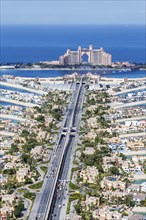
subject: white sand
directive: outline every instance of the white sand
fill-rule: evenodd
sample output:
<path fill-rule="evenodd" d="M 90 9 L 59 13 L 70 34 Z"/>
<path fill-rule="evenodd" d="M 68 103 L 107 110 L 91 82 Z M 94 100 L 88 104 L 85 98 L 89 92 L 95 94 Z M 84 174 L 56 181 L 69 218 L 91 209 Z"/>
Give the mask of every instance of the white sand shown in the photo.
<path fill-rule="evenodd" d="M 126 151 L 122 153 L 127 156 L 132 155 L 142 155 L 146 154 L 146 148 L 145 150 L 131 151 Z"/>
<path fill-rule="evenodd" d="M 20 85 L 10 83 L 6 82 L 1 82 L 1 85 L 8 86 L 15 88 L 21 89 L 32 92 L 37 93 L 42 95 L 47 94 L 46 92 L 39 90 L 32 89 L 30 88 L 24 87 Z"/>
<path fill-rule="evenodd" d="M 29 107 L 39 106 L 39 105 L 26 102 L 19 101 L 5 98 L 1 97 L 0 100 L 4 102 L 12 103 L 18 105 Z"/>
<path fill-rule="evenodd" d="M 7 136 L 11 137 L 15 136 L 15 133 L 11 132 L 4 131 L 0 131 L 0 136 Z"/>
<path fill-rule="evenodd" d="M 133 212 L 146 213 L 146 207 L 135 207 L 132 209 L 132 213 Z"/>
<path fill-rule="evenodd" d="M 18 116 L 13 115 L 1 114 L 0 113 L 0 118 L 9 119 L 21 121 L 26 121 L 29 120 Z"/>
<path fill-rule="evenodd" d="M 141 175 L 135 174 L 134 177 L 135 180 L 144 180 L 142 179 L 146 180 L 146 174 L 139 174 Z"/>

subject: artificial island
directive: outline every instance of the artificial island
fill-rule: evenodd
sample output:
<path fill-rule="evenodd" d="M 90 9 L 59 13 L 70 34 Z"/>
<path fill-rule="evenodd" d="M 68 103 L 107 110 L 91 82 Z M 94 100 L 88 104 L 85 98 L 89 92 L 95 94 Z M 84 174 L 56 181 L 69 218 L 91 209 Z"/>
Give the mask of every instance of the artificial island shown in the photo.
<path fill-rule="evenodd" d="M 79 220 L 104 220 L 108 219 L 127 220 L 144 219 L 146 203 L 146 184 L 145 179 L 146 173 L 145 162 L 146 158 L 145 151 L 145 127 L 146 123 L 145 116 L 146 111 L 145 106 L 146 97 L 145 86 L 146 83 L 145 78 L 132 78 L 128 79 L 120 78 L 111 78 L 103 77 L 89 73 L 80 75 L 76 72 L 62 77 L 52 78 L 33 78 L 4 75 L 0 78 L 1 82 L 1 100 L 10 105 L 1 105 L 1 125 L 0 130 L 1 152 L 0 163 L 1 169 L 0 178 L 1 182 L 0 207 L 0 216 L 2 220 L 10 219 L 37 220 L 68 220 L 72 219 Z M 14 87 L 20 90 L 13 91 Z"/>
<path fill-rule="evenodd" d="M 0 65 L 0 69 L 23 69 L 42 70 L 46 69 L 51 70 L 51 69 L 62 70 L 74 70 L 74 69 L 78 70 L 82 70 L 86 69 L 87 70 L 104 69 L 108 70 L 112 69 L 119 69 L 123 68 L 133 70 L 138 69 L 142 69 L 142 71 L 145 67 L 145 64 L 140 63 L 131 63 L 128 61 L 112 61 L 112 55 L 109 53 L 105 52 L 105 51 L 102 47 L 99 49 L 94 49 L 92 45 L 90 43 L 89 48 L 83 48 L 80 46 L 77 47 L 79 48 L 75 51 L 68 49 L 65 54 L 60 56 L 58 60 L 52 61 L 44 61 L 36 62 L 30 63 L 32 62 L 28 62 L 22 63 L 24 62 L 12 63 L 1 63 Z"/>

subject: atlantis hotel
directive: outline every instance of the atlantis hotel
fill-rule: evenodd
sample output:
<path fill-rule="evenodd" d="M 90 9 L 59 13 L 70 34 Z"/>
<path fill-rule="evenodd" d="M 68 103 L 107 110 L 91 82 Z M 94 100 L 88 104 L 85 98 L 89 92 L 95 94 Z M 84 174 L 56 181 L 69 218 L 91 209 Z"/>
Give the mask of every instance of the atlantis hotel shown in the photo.
<path fill-rule="evenodd" d="M 95 65 L 100 65 L 107 66 L 112 64 L 112 58 L 111 54 L 105 52 L 103 48 L 97 49 L 93 49 L 92 45 L 89 45 L 89 48 L 81 48 L 81 46 L 79 46 L 77 51 L 71 51 L 69 48 L 65 54 L 59 57 L 59 61 L 60 65 L 69 65 L 82 64 L 84 63 L 84 59 L 83 58 L 86 53 L 87 59 L 88 57 L 87 63 Z"/>

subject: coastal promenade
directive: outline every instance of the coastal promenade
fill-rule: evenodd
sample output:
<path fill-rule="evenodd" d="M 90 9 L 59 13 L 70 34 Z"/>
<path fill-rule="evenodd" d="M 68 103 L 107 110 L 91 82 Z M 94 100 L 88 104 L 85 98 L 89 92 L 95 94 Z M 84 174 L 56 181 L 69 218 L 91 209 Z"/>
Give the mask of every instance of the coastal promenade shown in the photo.
<path fill-rule="evenodd" d="M 35 93 L 41 95 L 45 95 L 48 93 L 40 90 L 37 90 L 29 88 L 16 84 L 14 84 L 6 82 L 0 82 L 2 86 L 6 86 L 20 89 L 25 90 L 29 92 Z"/>
<path fill-rule="evenodd" d="M 31 103 L 19 101 L 5 98 L 1 97 L 0 100 L 1 101 L 10 103 L 23 106 L 28 107 L 30 107 L 39 106 L 39 105 Z"/>

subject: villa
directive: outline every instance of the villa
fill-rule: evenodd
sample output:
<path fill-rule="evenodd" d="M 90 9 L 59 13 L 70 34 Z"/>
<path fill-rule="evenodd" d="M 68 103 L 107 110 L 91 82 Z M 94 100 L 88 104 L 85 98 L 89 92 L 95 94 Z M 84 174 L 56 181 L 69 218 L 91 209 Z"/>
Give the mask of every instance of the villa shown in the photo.
<path fill-rule="evenodd" d="M 142 193 L 144 194 L 140 193 L 134 193 L 133 196 L 133 201 L 137 202 L 139 205 L 140 201 L 141 201 L 146 199 L 146 194 Z"/>
<path fill-rule="evenodd" d="M 13 194 L 6 194 L 1 196 L 3 204 L 4 202 L 5 204 L 6 205 L 10 205 L 11 207 L 16 200 L 16 196 Z"/>
<path fill-rule="evenodd" d="M 95 153 L 95 149 L 91 147 L 86 147 L 83 153 L 89 155 L 91 155 Z"/>
<path fill-rule="evenodd" d="M 30 172 L 30 169 L 26 167 L 22 167 L 24 168 L 19 168 L 19 169 L 16 173 L 16 178 L 19 183 L 21 182 L 25 182 L 26 177 L 28 177 Z"/>
<path fill-rule="evenodd" d="M 87 195 L 86 194 L 86 199 L 82 204 L 86 206 L 87 210 L 89 210 L 89 206 L 92 206 L 90 205 L 94 206 L 94 207 L 99 205 L 99 198 Z"/>
<path fill-rule="evenodd" d="M 7 220 L 8 213 L 10 217 L 11 216 L 12 216 L 14 209 L 11 205 L 11 207 L 9 206 L 5 206 L 1 208 L 0 209 L 0 219 L 3 220 Z"/>
<path fill-rule="evenodd" d="M 128 187 L 126 190 L 128 194 L 132 192 L 139 192 L 140 190 L 140 185 L 136 184 L 132 184 L 129 186 Z"/>
<path fill-rule="evenodd" d="M 107 189 L 108 190 L 112 190 L 112 188 L 116 189 L 120 191 L 125 191 L 126 187 L 126 183 L 118 180 L 109 180 L 105 178 L 101 181 L 101 187 Z"/>
<path fill-rule="evenodd" d="M 141 185 L 141 192 L 145 192 L 146 194 L 146 182 L 143 182 Z"/>
<path fill-rule="evenodd" d="M 132 172 L 141 172 L 143 169 L 141 165 L 138 164 L 140 163 L 132 163 L 129 161 L 123 161 L 122 165 L 122 169 L 125 170 L 123 171 L 127 173 Z"/>
<path fill-rule="evenodd" d="M 91 167 L 89 166 L 88 165 L 86 169 L 81 171 L 80 173 L 80 177 L 84 178 L 83 179 L 83 182 L 86 182 L 95 184 L 96 182 L 97 175 L 99 174 L 97 168 L 94 166 Z"/>
<path fill-rule="evenodd" d="M 118 220 L 122 218 L 122 214 L 117 211 L 110 211 L 110 207 L 106 206 L 102 207 L 104 208 L 95 209 L 93 212 L 93 217 L 96 219 L 104 220 L 109 219 L 113 219 Z"/>

